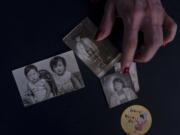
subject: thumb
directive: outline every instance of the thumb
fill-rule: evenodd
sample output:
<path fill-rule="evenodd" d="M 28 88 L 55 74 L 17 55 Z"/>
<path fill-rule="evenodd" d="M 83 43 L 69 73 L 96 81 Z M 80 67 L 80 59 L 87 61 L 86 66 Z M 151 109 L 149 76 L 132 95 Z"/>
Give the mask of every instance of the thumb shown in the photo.
<path fill-rule="evenodd" d="M 98 32 L 96 34 L 94 39 L 98 41 L 102 40 L 109 36 L 112 30 L 113 25 L 115 20 L 115 9 L 114 5 L 112 1 L 108 1 L 106 4 L 103 17 L 101 21 L 101 24 L 100 24 Z"/>

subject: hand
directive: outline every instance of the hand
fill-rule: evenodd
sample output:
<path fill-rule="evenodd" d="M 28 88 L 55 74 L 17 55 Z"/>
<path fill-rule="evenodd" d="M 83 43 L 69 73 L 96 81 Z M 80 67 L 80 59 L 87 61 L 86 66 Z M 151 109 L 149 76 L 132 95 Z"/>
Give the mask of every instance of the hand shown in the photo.
<path fill-rule="evenodd" d="M 163 47 L 173 40 L 176 34 L 177 29 L 177 25 L 171 17 L 167 15 L 167 14 L 163 8 L 160 0 L 107 0 L 102 21 L 98 31 L 95 37 L 97 41 L 105 39 L 111 32 L 113 25 L 115 21 L 116 17 L 121 17 L 123 21 L 124 25 L 123 49 L 122 56 L 122 68 L 126 74 L 129 70 L 130 65 L 133 61 L 143 63 L 147 62 L 152 59 L 152 58 L 160 47 L 163 46 Z M 142 50 L 140 54 L 135 55 L 135 52 L 137 47 L 138 37 L 138 33 L 139 31 L 143 32 L 144 38 L 144 43 L 145 44 L 141 45 Z M 163 27 L 165 28 L 166 32 L 163 38 Z"/>

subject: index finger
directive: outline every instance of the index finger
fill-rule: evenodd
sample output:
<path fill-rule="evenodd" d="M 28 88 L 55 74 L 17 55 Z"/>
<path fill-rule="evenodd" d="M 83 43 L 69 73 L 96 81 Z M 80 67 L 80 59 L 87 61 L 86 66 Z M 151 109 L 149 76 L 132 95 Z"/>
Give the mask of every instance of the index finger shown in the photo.
<path fill-rule="evenodd" d="M 138 37 L 138 29 L 133 29 L 127 25 L 125 23 L 124 31 L 123 46 L 122 61 L 121 59 L 122 67 L 122 68 L 125 74 L 127 72 L 129 71 L 124 71 L 126 69 L 128 70 L 130 66 L 130 65 L 133 61 L 135 53 L 137 47 Z"/>

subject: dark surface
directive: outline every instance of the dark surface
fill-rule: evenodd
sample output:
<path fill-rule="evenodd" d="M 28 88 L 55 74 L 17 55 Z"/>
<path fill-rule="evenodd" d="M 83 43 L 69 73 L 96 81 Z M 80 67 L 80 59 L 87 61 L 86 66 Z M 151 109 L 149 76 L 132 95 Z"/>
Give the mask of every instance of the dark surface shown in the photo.
<path fill-rule="evenodd" d="M 103 10 L 100 5 L 96 6 L 87 4 L 89 3 L 85 0 L 57 0 L 59 1 L 49 2 L 45 1 L 39 2 L 35 1 L 23 2 L 13 1 L 8 3 L 8 37 L 6 49 L 1 50 L 4 57 L 2 57 L 2 64 L 3 70 L 1 80 L 2 87 L 0 96 L 1 102 L 0 117 L 0 134 L 27 135 L 45 134 L 56 135 L 54 134 L 63 135 L 119 135 L 125 135 L 120 125 L 120 117 L 124 109 L 128 107 L 129 105 L 138 104 L 146 106 L 152 114 L 153 120 L 153 124 L 151 129 L 146 135 L 177 135 L 180 128 L 180 110 L 179 106 L 180 100 L 180 61 L 179 30 L 175 40 L 165 48 L 159 50 L 159 51 L 152 61 L 146 64 L 138 64 L 138 71 L 141 90 L 139 94 L 139 99 L 135 101 L 122 105 L 113 109 L 108 108 L 102 89 L 100 82 L 96 76 L 78 59 L 77 60 L 87 88 L 72 93 L 43 102 L 28 108 L 24 108 L 14 80 L 10 70 L 12 70 L 23 66 L 70 50 L 62 41 L 62 38 L 88 14 L 98 25 Z M 163 3 L 167 12 L 173 17 L 178 24 L 180 23 L 180 15 L 179 0 L 164 0 Z M 118 29 L 123 28 L 117 25 L 111 37 L 111 38 L 115 45 L 122 44 L 116 39 L 121 39 L 122 34 L 118 33 Z"/>

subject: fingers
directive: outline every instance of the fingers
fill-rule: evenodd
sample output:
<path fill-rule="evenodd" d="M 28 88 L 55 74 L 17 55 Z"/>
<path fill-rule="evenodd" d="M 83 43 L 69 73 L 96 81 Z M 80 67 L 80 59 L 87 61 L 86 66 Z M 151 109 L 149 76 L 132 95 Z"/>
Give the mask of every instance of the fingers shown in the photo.
<path fill-rule="evenodd" d="M 135 52 L 137 47 L 138 37 L 138 29 L 131 29 L 129 26 L 125 25 L 124 30 L 123 48 L 122 58 L 121 63 L 122 61 L 122 68 L 124 72 L 124 73 L 128 73 L 128 72 L 130 65 L 133 61 Z"/>
<path fill-rule="evenodd" d="M 138 40 L 138 34 L 142 18 L 143 18 L 143 14 L 138 11 L 136 13 L 135 11 L 131 13 L 125 17 L 123 17 L 124 28 L 124 32 L 123 47 L 122 59 L 121 60 L 122 64 L 122 68 L 124 72 L 124 73 L 128 73 L 129 69 L 129 68 L 131 64 L 134 60 L 134 56 L 136 51 Z"/>
<path fill-rule="evenodd" d="M 109 0 L 106 4 L 106 5 L 103 18 L 102 19 L 99 29 L 95 36 L 95 40 L 99 41 L 104 39 L 108 36 L 109 36 L 112 30 L 113 25 L 115 20 L 115 8 L 113 2 Z"/>
<path fill-rule="evenodd" d="M 144 40 L 145 44 L 141 52 L 135 56 L 135 57 L 134 61 L 137 62 L 144 63 L 150 61 L 155 54 L 163 43 L 163 35 L 162 26 L 151 26 L 153 27 L 146 26 L 145 30 L 144 31 Z"/>
<path fill-rule="evenodd" d="M 170 42 L 174 39 L 177 31 L 177 25 L 171 17 L 166 14 L 165 17 L 164 21 L 164 25 L 166 32 L 165 36 L 164 37 L 163 46 L 164 46 Z"/>

